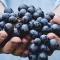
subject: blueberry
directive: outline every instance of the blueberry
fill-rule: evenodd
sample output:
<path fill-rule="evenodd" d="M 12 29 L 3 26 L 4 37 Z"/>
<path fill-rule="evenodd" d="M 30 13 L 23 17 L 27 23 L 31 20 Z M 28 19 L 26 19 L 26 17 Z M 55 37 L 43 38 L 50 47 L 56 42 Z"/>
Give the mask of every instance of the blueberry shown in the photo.
<path fill-rule="evenodd" d="M 37 56 L 35 55 L 29 55 L 29 60 L 37 60 Z"/>
<path fill-rule="evenodd" d="M 48 34 L 50 31 L 51 33 L 51 31 L 50 27 L 46 25 L 47 26 L 43 26 L 42 31 L 43 34 Z"/>
<path fill-rule="evenodd" d="M 43 24 L 41 25 L 47 25 L 48 24 L 48 20 L 44 18 L 41 20 L 39 21 Z"/>
<path fill-rule="evenodd" d="M 12 23 L 17 23 L 17 18 L 14 16 L 10 16 L 9 18 L 9 22 Z"/>
<path fill-rule="evenodd" d="M 4 11 L 4 13 L 13 13 L 13 10 L 10 8 L 5 8 Z"/>
<path fill-rule="evenodd" d="M 12 16 L 17 17 L 16 13 L 11 13 L 10 16 Z"/>
<path fill-rule="evenodd" d="M 43 44 L 40 46 L 41 51 L 47 52 L 47 46 Z"/>
<path fill-rule="evenodd" d="M 0 23 L 2 20 L 2 16 L 0 16 Z"/>
<path fill-rule="evenodd" d="M 48 15 L 52 18 L 50 19 L 53 19 L 55 15 L 53 12 L 48 12 L 47 15 Z"/>
<path fill-rule="evenodd" d="M 18 23 L 15 25 L 15 29 L 16 28 L 19 30 L 21 30 L 22 23 Z"/>
<path fill-rule="evenodd" d="M 23 16 L 21 22 L 24 23 L 28 23 L 30 21 L 30 17 L 26 16 Z"/>
<path fill-rule="evenodd" d="M 34 21 L 33 25 L 34 23 L 34 29 L 38 31 L 40 31 L 42 27 L 41 23 L 40 23 L 36 21 Z"/>
<path fill-rule="evenodd" d="M 20 11 L 22 9 L 26 9 L 27 11 L 28 7 L 26 4 L 22 4 L 18 7 L 18 11 Z"/>
<path fill-rule="evenodd" d="M 39 16 L 43 18 L 44 18 L 44 13 L 41 9 L 37 9 L 37 11 L 35 12 L 39 13 Z"/>
<path fill-rule="evenodd" d="M 13 31 L 13 25 L 10 23 L 6 23 L 4 27 L 4 30 L 8 33 L 12 33 Z"/>
<path fill-rule="evenodd" d="M 56 31 L 60 31 L 60 25 L 56 24 L 53 24 L 51 27 L 53 31 L 58 32 Z"/>
<path fill-rule="evenodd" d="M 31 53 L 32 51 L 32 54 L 37 54 L 38 48 L 39 47 L 34 44 L 30 44 L 29 49 Z"/>
<path fill-rule="evenodd" d="M 40 21 L 42 18 L 43 17 L 39 17 L 35 20 L 38 22 L 40 22 Z"/>
<path fill-rule="evenodd" d="M 55 39 L 51 39 L 50 42 L 50 49 L 53 50 L 58 49 L 59 46 L 57 40 Z"/>
<path fill-rule="evenodd" d="M 38 60 L 48 60 L 48 57 L 46 53 L 43 52 L 38 55 Z"/>
<path fill-rule="evenodd" d="M 24 35 L 28 33 L 29 32 L 29 28 L 27 24 L 23 24 L 21 27 L 21 33 Z"/>
<path fill-rule="evenodd" d="M 35 12 L 33 15 L 33 18 L 36 19 L 40 16 L 39 13 Z"/>
<path fill-rule="evenodd" d="M 51 25 L 52 32 L 53 32 L 59 36 L 60 36 L 60 32 L 59 34 L 60 30 L 60 25 L 56 24 L 52 24 L 54 25 Z"/>
<path fill-rule="evenodd" d="M 17 28 L 14 28 L 13 35 L 14 36 L 20 36 L 20 33 Z"/>
<path fill-rule="evenodd" d="M 44 18 L 46 18 L 48 21 L 48 23 L 51 19 L 50 15 L 46 14 Z"/>
<path fill-rule="evenodd" d="M 31 6 L 26 10 L 32 14 L 35 12 L 35 8 Z"/>
<path fill-rule="evenodd" d="M 3 29 L 5 24 L 4 20 L 3 22 L 2 20 L 0 23 L 0 28 Z"/>
<path fill-rule="evenodd" d="M 48 40 L 48 39 L 47 35 L 44 34 L 40 36 L 40 38 L 42 42 L 42 43 L 46 43 Z"/>
<path fill-rule="evenodd" d="M 0 32 L 2 29 L 3 28 L 0 28 Z"/>
<path fill-rule="evenodd" d="M 10 14 L 8 13 L 4 13 L 2 16 L 2 20 L 6 22 L 10 22 L 9 21 Z"/>
<path fill-rule="evenodd" d="M 43 9 L 40 8 L 37 8 L 36 11 L 38 12 Z"/>
<path fill-rule="evenodd" d="M 26 11 L 25 16 L 26 16 L 30 17 L 32 20 L 32 16 L 31 13 L 27 12 Z"/>
<path fill-rule="evenodd" d="M 39 37 L 39 35 L 38 31 L 32 29 L 31 31 L 30 29 L 30 34 L 33 39 Z"/>
<path fill-rule="evenodd" d="M 18 16 L 21 18 L 25 15 L 26 11 L 25 9 L 21 9 L 18 13 Z"/>
<path fill-rule="evenodd" d="M 29 25 L 29 29 L 33 29 L 34 23 L 35 20 L 31 20 L 28 24 Z"/>
<path fill-rule="evenodd" d="M 35 38 L 33 41 L 34 44 L 40 46 L 41 45 L 41 41 L 40 38 Z"/>
<path fill-rule="evenodd" d="M 48 22 L 48 25 L 51 29 L 51 26 L 54 24 L 49 22 Z"/>

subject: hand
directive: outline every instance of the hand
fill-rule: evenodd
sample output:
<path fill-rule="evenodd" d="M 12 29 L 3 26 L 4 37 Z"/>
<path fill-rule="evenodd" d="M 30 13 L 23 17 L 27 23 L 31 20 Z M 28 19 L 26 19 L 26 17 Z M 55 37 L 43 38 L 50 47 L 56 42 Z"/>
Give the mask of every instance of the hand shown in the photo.
<path fill-rule="evenodd" d="M 60 16 L 59 15 L 55 15 L 54 18 L 49 22 L 53 23 L 60 24 Z"/>
<path fill-rule="evenodd" d="M 28 43 L 26 42 L 27 43 L 23 42 L 25 41 L 25 39 L 22 39 L 21 41 L 20 37 L 13 37 L 7 42 L 6 42 L 4 46 L 0 48 L 0 52 L 2 53 L 11 54 L 19 56 L 27 56 L 29 51 L 27 50 L 25 45 Z M 4 44 L 3 42 L 7 40 L 6 37 L 7 39 L 8 35 L 5 31 L 0 31 L 0 46 Z M 31 38 L 28 38 L 30 37 L 26 38 L 26 40 L 29 39 Z M 24 43 L 26 44 L 24 45 L 22 44 Z M 22 47 L 22 45 L 23 45 L 23 46 Z M 27 46 L 28 46 L 28 45 L 27 44 Z"/>
<path fill-rule="evenodd" d="M 56 11 L 54 12 L 55 14 L 54 18 L 50 21 L 51 23 L 60 24 L 60 17 Z M 59 45 L 59 50 L 60 48 L 60 36 L 59 38 L 56 34 L 52 33 L 49 33 L 47 36 L 51 39 L 56 39 L 58 41 Z"/>

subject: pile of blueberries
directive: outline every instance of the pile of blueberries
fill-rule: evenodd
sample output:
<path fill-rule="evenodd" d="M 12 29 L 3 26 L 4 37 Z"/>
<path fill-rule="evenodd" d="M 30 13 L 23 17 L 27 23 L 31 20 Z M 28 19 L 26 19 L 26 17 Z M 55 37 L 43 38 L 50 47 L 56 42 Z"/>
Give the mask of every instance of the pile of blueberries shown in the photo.
<path fill-rule="evenodd" d="M 58 49 L 58 44 L 56 40 L 57 39 L 52 39 L 50 40 L 47 36 L 48 33 L 52 32 L 58 35 L 59 37 L 60 33 L 59 34 L 60 30 L 60 25 L 52 23 L 50 23 L 50 19 L 51 20 L 54 18 L 55 14 L 51 12 L 44 14 L 44 13 L 41 8 L 36 9 L 33 5 L 29 6 L 28 6 L 24 4 L 22 6 L 21 4 L 18 8 L 18 12 L 14 12 L 11 8 L 5 8 L 4 13 L 1 17 L 0 15 L 0 31 L 3 30 L 7 32 L 10 38 L 11 37 L 17 36 L 21 38 L 21 39 L 25 36 L 30 36 L 28 37 L 27 38 L 31 37 L 30 38 L 30 39 L 26 41 L 23 41 L 26 43 L 28 41 L 26 48 L 27 49 L 29 50 L 29 54 L 27 55 L 29 58 L 29 60 L 48 60 L 48 56 L 50 56 L 53 52 L 54 50 Z"/>

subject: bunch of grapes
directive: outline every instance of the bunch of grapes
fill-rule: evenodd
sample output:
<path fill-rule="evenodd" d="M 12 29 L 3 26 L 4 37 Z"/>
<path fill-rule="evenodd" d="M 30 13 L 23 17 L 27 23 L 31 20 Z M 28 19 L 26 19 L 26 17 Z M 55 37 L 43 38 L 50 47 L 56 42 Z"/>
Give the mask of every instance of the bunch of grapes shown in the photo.
<path fill-rule="evenodd" d="M 9 39 L 16 36 L 20 38 L 21 40 L 21 46 L 20 44 L 21 49 L 23 52 L 22 51 L 21 56 L 26 56 L 24 57 L 28 56 L 29 58 L 29 60 L 48 60 L 48 56 L 52 54 L 54 50 L 58 49 L 58 44 L 56 40 L 57 39 L 52 39 L 50 40 L 47 36 L 48 33 L 52 32 L 58 35 L 60 35 L 59 30 L 60 32 L 60 25 L 56 24 L 50 23 L 50 19 L 51 20 L 54 18 L 55 14 L 51 12 L 44 14 L 44 13 L 41 8 L 36 9 L 32 4 L 32 6 L 28 6 L 24 4 L 22 6 L 21 4 L 18 8 L 18 12 L 15 13 L 11 8 L 6 8 L 4 11 L 4 13 L 1 17 L 0 15 L 0 31 L 3 30 L 7 32 L 9 36 L 8 37 Z"/>

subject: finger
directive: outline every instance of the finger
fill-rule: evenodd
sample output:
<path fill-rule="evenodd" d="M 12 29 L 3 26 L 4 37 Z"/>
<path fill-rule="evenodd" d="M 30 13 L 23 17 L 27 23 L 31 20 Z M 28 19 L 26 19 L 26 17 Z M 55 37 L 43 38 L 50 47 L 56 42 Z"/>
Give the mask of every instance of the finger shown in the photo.
<path fill-rule="evenodd" d="M 13 52 L 18 46 L 21 42 L 21 39 L 18 37 L 14 37 L 9 40 L 11 41 L 8 41 L 5 45 L 2 50 L 3 53 L 13 53 Z"/>
<path fill-rule="evenodd" d="M 22 41 L 21 45 L 19 45 L 18 49 L 17 47 L 14 53 L 14 55 L 21 56 L 22 56 L 23 53 L 26 48 L 27 43 L 28 43 L 27 39 L 23 38 Z"/>
<path fill-rule="evenodd" d="M 20 47 L 15 50 L 13 54 L 17 56 L 22 56 L 23 53 L 25 49 L 20 46 Z"/>
<path fill-rule="evenodd" d="M 60 24 L 60 16 L 55 15 L 52 21 L 53 23 Z"/>
<path fill-rule="evenodd" d="M 0 45 L 8 36 L 8 34 L 4 31 L 0 31 Z"/>
<path fill-rule="evenodd" d="M 47 35 L 49 39 L 54 39 L 54 38 L 58 40 L 59 37 L 55 34 L 53 33 L 48 33 Z"/>

